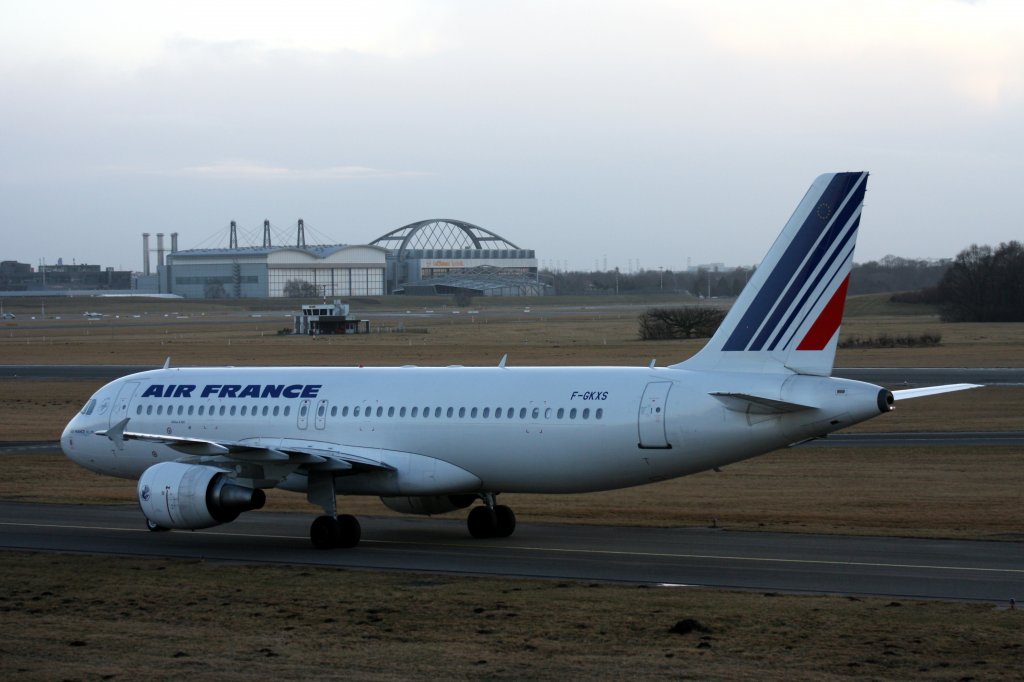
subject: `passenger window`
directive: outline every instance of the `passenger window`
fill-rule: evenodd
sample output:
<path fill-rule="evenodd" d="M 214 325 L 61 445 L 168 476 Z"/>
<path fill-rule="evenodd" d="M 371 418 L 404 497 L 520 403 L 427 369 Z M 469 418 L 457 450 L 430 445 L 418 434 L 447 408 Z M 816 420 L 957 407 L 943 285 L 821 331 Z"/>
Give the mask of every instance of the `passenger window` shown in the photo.
<path fill-rule="evenodd" d="M 536 407 L 532 409 L 531 417 L 535 420 L 539 418 L 540 412 L 539 408 Z"/>
<path fill-rule="evenodd" d="M 388 417 L 394 417 L 395 413 L 395 409 L 393 405 L 388 408 Z"/>
<path fill-rule="evenodd" d="M 380 418 L 383 414 L 383 408 L 382 406 L 378 406 L 376 412 L 376 416 Z"/>
<path fill-rule="evenodd" d="M 265 416 L 263 417 L 268 416 L 269 408 L 268 406 L 263 406 L 262 411 L 262 415 Z"/>
<path fill-rule="evenodd" d="M 436 418 L 440 418 L 442 410 L 442 408 L 440 407 L 436 407 L 434 411 L 434 417 Z"/>
<path fill-rule="evenodd" d="M 399 416 L 403 418 L 406 416 L 406 407 L 402 406 L 404 407 L 401 407 L 399 412 Z"/>
<path fill-rule="evenodd" d="M 201 416 L 204 414 L 204 406 L 202 405 L 201 404 L 198 408 L 198 415 Z"/>
<path fill-rule="evenodd" d="M 194 405 L 189 405 L 187 412 L 188 415 L 191 416 L 194 414 Z"/>
<path fill-rule="evenodd" d="M 355 417 L 359 417 L 360 415 L 360 406 L 355 406 L 353 410 L 353 416 Z"/>
<path fill-rule="evenodd" d="M 599 419 L 598 420 L 602 419 L 603 415 L 603 408 L 597 408 L 595 412 L 595 419 Z"/>
<path fill-rule="evenodd" d="M 142 406 L 141 404 L 137 406 L 137 414 L 141 415 L 142 411 Z"/>
<path fill-rule="evenodd" d="M 520 419 L 526 419 L 527 410 L 524 406 L 524 408 L 520 408 L 520 412 L 519 415 Z"/>
<path fill-rule="evenodd" d="M 464 407 L 460 407 L 459 412 L 459 418 L 464 418 L 466 413 L 466 408 Z"/>
<path fill-rule="evenodd" d="M 342 417 L 347 417 L 349 412 L 349 407 L 345 405 L 342 409 Z"/>
<path fill-rule="evenodd" d="M 338 409 L 337 406 L 332 406 L 331 411 L 331 417 L 336 417 L 338 413 Z"/>
<path fill-rule="evenodd" d="M 557 411 L 557 419 L 561 420 L 562 419 L 564 418 L 564 412 L 565 412 L 564 408 L 559 408 Z"/>
<path fill-rule="evenodd" d="M 452 407 L 448 407 L 446 412 L 446 416 L 450 419 L 453 415 L 454 411 Z"/>
<path fill-rule="evenodd" d="M 279 406 L 274 406 L 273 409 L 272 413 L 274 417 L 278 416 L 279 412 Z"/>
<path fill-rule="evenodd" d="M 158 405 L 157 408 L 157 415 L 162 415 L 163 406 L 162 405 Z"/>
<path fill-rule="evenodd" d="M 148 405 L 146 409 L 146 411 L 147 415 L 151 415 L 153 410 L 153 406 L 152 405 Z"/>
<path fill-rule="evenodd" d="M 290 416 L 290 406 L 285 406 L 283 410 L 283 416 L 288 417 L 286 416 Z"/>
<path fill-rule="evenodd" d="M 320 417 L 324 417 L 326 412 L 326 406 L 322 404 L 318 406 L 317 416 Z"/>
<path fill-rule="evenodd" d="M 240 410 L 240 415 L 242 416 L 246 416 L 247 412 L 247 406 L 243 405 Z"/>
<path fill-rule="evenodd" d="M 502 416 L 502 407 L 501 409 L 500 407 L 495 409 L 495 418 L 499 420 Z"/>
<path fill-rule="evenodd" d="M 569 417 L 571 420 L 575 420 L 577 416 L 577 410 L 576 408 L 572 408 L 569 413 Z"/>
<path fill-rule="evenodd" d="M 511 407 L 507 409 L 506 414 L 508 419 L 513 419 L 515 411 L 514 408 Z"/>
<path fill-rule="evenodd" d="M 482 416 L 485 420 L 486 419 L 488 418 L 490 413 L 490 408 L 489 407 L 485 407 L 482 412 Z"/>
<path fill-rule="evenodd" d="M 470 416 L 475 419 L 477 417 L 478 409 L 479 408 L 473 407 L 471 410 Z"/>
<path fill-rule="evenodd" d="M 545 411 L 544 415 L 545 419 L 550 419 L 552 414 L 552 410 L 550 407 L 545 409 Z"/>
<path fill-rule="evenodd" d="M 589 416 L 590 412 L 589 408 L 584 408 L 582 412 L 582 418 L 585 420 L 589 419 Z"/>
<path fill-rule="evenodd" d="M 236 414 L 236 406 L 232 405 L 230 409 L 230 415 L 233 416 Z"/>
<path fill-rule="evenodd" d="M 226 411 L 226 407 L 222 404 L 219 408 L 219 414 L 220 416 L 224 416 Z"/>
<path fill-rule="evenodd" d="M 413 417 L 414 418 L 418 416 L 418 407 L 413 407 L 411 410 L 411 417 Z"/>

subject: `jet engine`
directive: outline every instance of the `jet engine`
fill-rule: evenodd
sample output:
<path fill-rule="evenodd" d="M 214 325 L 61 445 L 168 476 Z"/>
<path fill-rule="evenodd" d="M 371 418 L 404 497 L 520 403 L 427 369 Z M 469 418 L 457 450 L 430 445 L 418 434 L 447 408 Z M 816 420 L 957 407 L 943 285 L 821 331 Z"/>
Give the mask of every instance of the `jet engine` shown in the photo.
<path fill-rule="evenodd" d="M 242 512 L 262 508 L 267 500 L 263 490 L 233 484 L 229 476 L 222 470 L 212 466 L 202 466 L 171 462 L 164 462 L 148 468 L 139 479 L 137 490 L 140 507 L 148 520 L 159 527 L 191 530 L 206 528 L 232 521 Z"/>
<path fill-rule="evenodd" d="M 389 508 L 394 511 L 407 514 L 428 515 L 441 514 L 468 507 L 477 499 L 477 495 L 467 494 L 459 495 L 413 496 L 389 497 L 380 497 L 381 501 Z"/>

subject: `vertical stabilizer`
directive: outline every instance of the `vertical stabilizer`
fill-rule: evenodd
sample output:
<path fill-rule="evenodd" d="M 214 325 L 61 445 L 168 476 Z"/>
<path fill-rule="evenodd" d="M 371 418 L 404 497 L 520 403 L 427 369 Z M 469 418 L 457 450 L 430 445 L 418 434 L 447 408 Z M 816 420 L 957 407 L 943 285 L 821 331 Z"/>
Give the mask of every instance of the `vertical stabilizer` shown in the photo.
<path fill-rule="evenodd" d="M 696 370 L 739 371 L 774 373 L 792 372 L 827 376 L 831 374 L 866 187 L 868 172 L 846 172 L 821 175 L 815 180 L 792 216 L 713 337 L 697 355 L 673 367 Z"/>

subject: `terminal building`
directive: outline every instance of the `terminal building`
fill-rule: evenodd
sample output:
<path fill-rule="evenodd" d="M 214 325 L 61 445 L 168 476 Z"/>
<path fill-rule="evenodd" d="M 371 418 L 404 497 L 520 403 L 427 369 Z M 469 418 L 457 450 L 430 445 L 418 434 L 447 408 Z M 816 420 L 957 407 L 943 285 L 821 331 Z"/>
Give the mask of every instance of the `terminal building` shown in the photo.
<path fill-rule="evenodd" d="M 236 223 L 232 222 L 229 248 L 177 250 L 177 234 L 172 235 L 171 251 L 165 255 L 159 233 L 157 278 L 161 292 L 192 298 L 360 297 L 393 294 L 448 294 L 537 296 L 553 293 L 551 285 L 540 282 L 535 251 L 519 247 L 489 230 L 459 220 L 431 219 L 400 227 L 365 245 L 306 245 L 303 221 L 299 220 L 295 245 L 271 246 L 270 223 L 265 220 L 263 245 L 238 247 Z M 145 275 L 149 275 L 149 234 L 144 234 Z"/>

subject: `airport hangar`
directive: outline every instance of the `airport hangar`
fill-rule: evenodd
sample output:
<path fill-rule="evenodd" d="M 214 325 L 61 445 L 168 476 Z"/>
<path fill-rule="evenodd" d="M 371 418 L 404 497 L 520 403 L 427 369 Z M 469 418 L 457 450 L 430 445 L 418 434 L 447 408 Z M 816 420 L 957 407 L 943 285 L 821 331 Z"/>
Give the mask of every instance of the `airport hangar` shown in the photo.
<path fill-rule="evenodd" d="M 349 297 L 394 294 L 425 295 L 464 293 L 488 296 L 538 296 L 554 293 L 551 285 L 539 279 L 537 260 L 533 249 L 523 249 L 489 230 L 464 221 L 448 219 L 429 219 L 403 226 L 364 245 L 306 245 L 301 219 L 295 245 L 271 246 L 269 228 L 265 225 L 263 246 L 238 246 L 234 230 L 228 248 L 176 250 L 176 242 L 162 264 L 163 251 L 158 252 L 158 271 L 161 291 L 189 298 L 273 298 L 295 296 Z M 148 247 L 144 237 L 144 252 L 148 261 Z"/>

